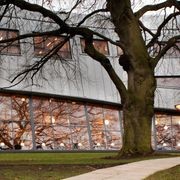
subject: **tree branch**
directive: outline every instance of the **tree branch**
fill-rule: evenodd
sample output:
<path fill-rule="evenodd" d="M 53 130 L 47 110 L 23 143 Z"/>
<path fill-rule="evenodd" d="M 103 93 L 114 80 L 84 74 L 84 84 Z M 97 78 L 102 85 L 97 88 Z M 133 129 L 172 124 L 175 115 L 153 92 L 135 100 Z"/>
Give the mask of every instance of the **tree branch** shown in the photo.
<path fill-rule="evenodd" d="M 10 4 L 14 5 L 18 7 L 22 10 L 25 10 L 23 9 L 34 12 L 38 12 L 44 16 L 44 17 L 48 17 L 56 22 L 60 27 L 64 29 L 68 29 L 68 25 L 58 16 L 53 12 L 52 11 L 45 8 L 39 5 L 30 3 L 23 0 L 2 0 L 4 1 L 0 2 L 0 5 L 5 5 Z"/>
<path fill-rule="evenodd" d="M 44 32 L 40 32 L 42 33 L 37 32 L 26 34 L 16 36 L 18 37 L 6 39 L 0 41 L 0 44 L 11 42 L 15 42 L 14 41 L 28 38 L 33 37 L 45 36 L 49 35 L 53 36 L 57 36 L 61 34 L 60 31 L 62 29 L 57 30 Z"/>
<path fill-rule="evenodd" d="M 122 103 L 122 105 L 127 98 L 127 91 L 125 86 L 113 68 L 108 58 L 103 54 L 99 52 L 94 48 L 93 41 L 93 32 L 91 30 L 87 29 L 82 29 L 84 30 L 83 35 L 85 39 L 85 52 L 92 58 L 101 64 L 104 68 L 108 74 L 111 79 L 114 83 L 119 92 L 120 92 Z"/>
<path fill-rule="evenodd" d="M 147 5 L 143 7 L 135 13 L 136 18 L 138 19 L 143 16 L 146 12 L 152 11 L 156 11 L 163 8 L 175 6 L 179 11 L 180 9 L 180 7 L 177 1 L 175 0 L 167 0 L 167 1 L 157 4 L 151 5 Z"/>
<path fill-rule="evenodd" d="M 100 9 L 96 10 L 92 12 L 87 15 L 78 23 L 77 27 L 78 27 L 84 23 L 87 19 L 93 15 L 98 13 L 101 12 L 107 12 L 107 9 Z"/>
<path fill-rule="evenodd" d="M 157 40 L 160 35 L 161 35 L 161 31 L 165 26 L 172 18 L 177 16 L 180 15 L 180 12 L 174 12 L 176 13 L 171 14 L 165 19 L 164 20 L 159 26 L 157 30 L 156 34 L 154 34 L 154 35 L 150 42 L 147 44 L 147 48 L 148 48 L 154 44 Z"/>
<path fill-rule="evenodd" d="M 180 35 L 176 36 L 175 36 L 169 39 L 166 44 L 154 59 L 153 63 L 154 67 L 156 66 L 159 61 L 166 53 L 166 52 L 178 42 L 179 39 L 180 41 Z"/>

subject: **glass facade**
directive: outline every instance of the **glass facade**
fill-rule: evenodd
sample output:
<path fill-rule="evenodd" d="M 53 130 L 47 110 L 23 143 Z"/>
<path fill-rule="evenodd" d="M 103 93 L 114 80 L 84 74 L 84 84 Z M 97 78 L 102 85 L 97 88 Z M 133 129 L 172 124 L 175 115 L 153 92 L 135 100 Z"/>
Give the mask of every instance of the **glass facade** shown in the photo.
<path fill-rule="evenodd" d="M 21 96 L 6 94 L 0 94 L 0 149 L 3 150 L 119 150 L 122 146 L 122 120 L 120 115 L 121 113 L 118 107 L 107 105 L 93 104 L 67 100 L 62 100 L 59 98 L 53 98 L 33 96 Z M 155 150 L 180 150 L 180 116 L 174 115 L 159 114 L 155 115 L 153 121 L 152 138 L 152 144 Z"/>
<path fill-rule="evenodd" d="M 14 149 L 31 150 L 103 150 L 110 149 L 119 150 L 122 143 L 119 114 L 119 109 L 110 106 L 106 107 L 104 105 L 86 104 L 85 103 L 61 100 L 53 98 L 35 97 L 6 95 L 0 94 L 0 124 L 1 128 L 0 137 L 0 146 L 1 150 L 9 150 Z"/>
<path fill-rule="evenodd" d="M 180 116 L 176 116 L 160 114 L 156 114 L 155 119 L 155 124 L 156 142 L 156 149 L 159 150 L 180 150 Z"/>

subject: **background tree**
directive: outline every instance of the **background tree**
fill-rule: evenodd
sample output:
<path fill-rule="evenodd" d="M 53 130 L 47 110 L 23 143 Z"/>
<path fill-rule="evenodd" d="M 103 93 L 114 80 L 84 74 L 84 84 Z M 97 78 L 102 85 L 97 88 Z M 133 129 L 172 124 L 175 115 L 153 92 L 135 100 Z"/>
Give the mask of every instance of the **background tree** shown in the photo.
<path fill-rule="evenodd" d="M 179 51 L 178 42 L 180 38 L 180 35 L 176 34 L 174 36 L 170 36 L 165 33 L 165 29 L 171 24 L 171 29 L 176 29 L 176 32 L 179 32 L 179 22 L 177 18 L 180 14 L 179 10 L 180 8 L 179 1 L 175 0 L 167 0 L 159 3 L 159 2 L 154 1 L 149 5 L 140 8 L 137 10 L 133 8 L 139 4 L 135 0 L 107 0 L 103 2 L 79 0 L 70 2 L 69 10 L 65 10 L 60 8 L 53 12 L 53 6 L 58 4 L 62 5 L 63 1 L 44 0 L 36 2 L 37 1 L 11 0 L 3 0 L 0 2 L 1 12 L 0 20 L 6 18 L 7 23 L 11 23 L 11 16 L 17 16 L 19 11 L 39 13 L 40 16 L 54 22 L 56 25 L 52 31 L 47 31 L 25 34 L 15 37 L 0 41 L 0 44 L 6 44 L 3 48 L 17 41 L 31 37 L 48 36 L 58 36 L 62 34 L 66 35 L 65 39 L 57 44 L 39 60 L 30 65 L 20 72 L 12 80 L 14 83 L 17 79 L 21 78 L 18 83 L 25 79 L 30 73 L 32 80 L 53 55 L 57 53 L 69 39 L 77 35 L 82 36 L 85 40 L 85 46 L 84 51 L 94 60 L 100 63 L 106 71 L 119 92 L 123 109 L 124 124 L 123 147 L 120 152 L 119 155 L 127 156 L 139 154 L 145 154 L 152 153 L 151 142 L 151 121 L 154 114 L 154 94 L 156 87 L 156 81 L 154 75 L 154 70 L 161 58 L 165 55 L 167 51 L 173 48 Z M 110 59 L 96 49 L 93 44 L 93 39 L 94 35 L 100 37 L 121 48 L 123 52 L 119 59 L 119 65 L 127 72 L 128 82 L 127 88 L 124 84 L 120 76 L 113 67 Z M 110 38 L 100 33 L 85 26 L 86 21 L 97 15 L 103 19 L 112 23 L 115 32 L 119 38 L 119 42 L 115 42 Z M 145 26 L 141 20 L 144 15 L 149 12 L 153 12 L 158 16 L 161 9 L 165 12 L 162 20 L 158 25 L 156 30 L 152 31 Z M 69 20 L 73 13 L 80 12 L 85 6 L 85 10 L 77 20 L 77 22 L 69 23 Z M 167 13 L 168 8 L 172 8 Z"/>

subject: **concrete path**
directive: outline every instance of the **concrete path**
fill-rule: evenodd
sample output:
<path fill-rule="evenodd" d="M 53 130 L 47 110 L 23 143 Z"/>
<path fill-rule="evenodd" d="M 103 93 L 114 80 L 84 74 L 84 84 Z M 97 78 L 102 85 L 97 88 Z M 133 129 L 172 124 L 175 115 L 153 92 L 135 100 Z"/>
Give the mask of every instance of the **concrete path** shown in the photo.
<path fill-rule="evenodd" d="M 69 178 L 65 179 L 68 180 L 141 180 L 150 175 L 158 171 L 159 171 L 170 168 L 177 165 L 180 165 L 180 157 L 174 157 L 176 158 L 171 158 L 157 159 L 141 161 L 113 167 L 102 169 L 97 170 L 87 173 Z"/>

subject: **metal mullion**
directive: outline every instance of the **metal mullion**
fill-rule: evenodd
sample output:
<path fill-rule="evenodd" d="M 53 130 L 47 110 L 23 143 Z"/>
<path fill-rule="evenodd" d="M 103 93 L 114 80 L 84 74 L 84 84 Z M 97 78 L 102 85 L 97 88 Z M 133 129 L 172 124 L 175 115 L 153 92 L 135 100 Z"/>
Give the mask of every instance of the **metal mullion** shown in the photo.
<path fill-rule="evenodd" d="M 105 117 L 104 112 L 105 114 L 105 109 L 103 105 L 102 110 L 102 115 L 103 121 L 104 129 L 102 129 L 105 133 L 105 142 L 106 140 L 105 149 L 107 150 L 108 149 L 108 145 L 107 134 L 107 128 L 105 122 Z"/>
<path fill-rule="evenodd" d="M 32 136 L 33 150 L 36 150 L 35 133 L 35 127 L 34 120 L 34 116 L 33 109 L 34 111 L 33 107 L 32 96 L 30 96 L 29 99 L 29 106 L 30 120 L 31 128 L 32 132 Z"/>
<path fill-rule="evenodd" d="M 87 127 L 89 139 L 90 149 L 93 150 L 93 146 L 91 132 L 90 125 L 88 115 L 87 106 L 85 103 L 84 107 L 85 111 L 85 115 L 86 119 Z"/>
<path fill-rule="evenodd" d="M 156 119 L 155 118 L 155 114 L 152 119 L 152 127 L 153 127 L 152 131 L 154 139 L 155 150 L 159 150 L 157 148 L 157 134 L 155 121 Z"/>
<path fill-rule="evenodd" d="M 119 114 L 118 112 L 119 116 L 120 130 L 121 138 L 121 142 L 123 146 L 123 133 L 124 135 L 123 122 L 124 122 L 123 119 L 123 113 L 121 109 L 119 112 L 118 110 Z"/>

